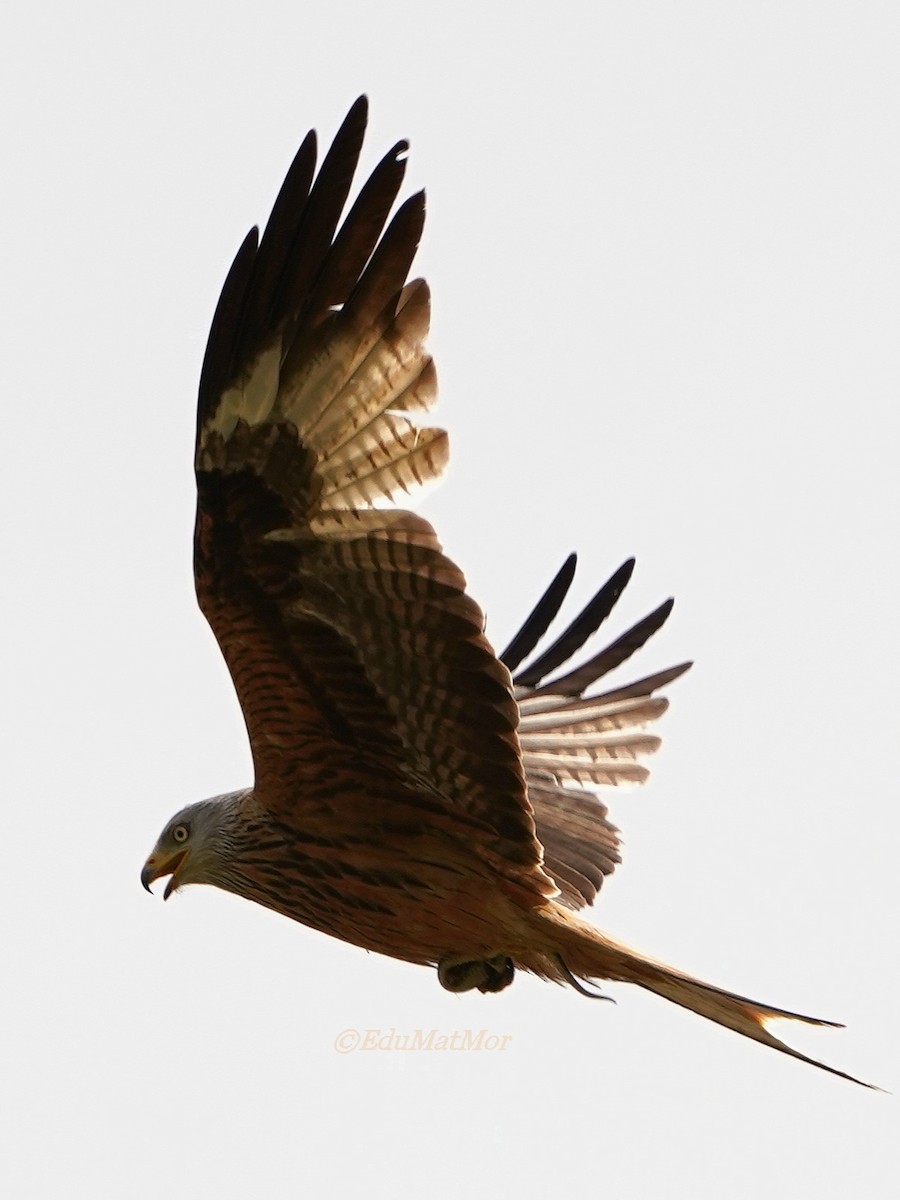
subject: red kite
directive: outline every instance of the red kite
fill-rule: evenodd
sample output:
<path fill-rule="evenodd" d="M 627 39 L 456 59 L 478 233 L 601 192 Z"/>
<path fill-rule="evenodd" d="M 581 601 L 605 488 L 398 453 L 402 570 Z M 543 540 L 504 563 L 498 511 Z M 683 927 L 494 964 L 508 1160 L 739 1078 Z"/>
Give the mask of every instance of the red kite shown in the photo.
<path fill-rule="evenodd" d="M 249 733 L 255 786 L 190 805 L 168 822 L 141 874 L 145 886 L 168 874 L 165 895 L 190 882 L 216 885 L 357 946 L 436 969 L 442 986 L 451 990 L 500 991 L 512 982 L 516 968 L 587 991 L 589 980 L 633 982 L 755 1040 L 812 1063 L 767 1031 L 772 1017 L 830 1025 L 739 997 L 661 965 L 612 940 L 572 911 L 590 903 L 619 859 L 618 833 L 591 788 L 643 780 L 641 757 L 659 746 L 647 729 L 667 708 L 656 692 L 687 669 L 689 663 L 595 695 L 587 690 L 637 650 L 670 614 L 669 601 L 586 662 L 555 675 L 610 613 L 634 566 L 626 562 L 558 639 L 525 669 L 511 676 L 547 631 L 572 580 L 574 557 L 566 563 L 510 646 L 498 656 L 484 634 L 484 617 L 427 521 L 393 502 L 441 474 L 448 458 L 447 436 L 424 418 L 437 396 L 434 366 L 424 347 L 429 321 L 429 288 L 407 278 L 424 223 L 424 196 L 414 195 L 389 216 L 403 179 L 407 144 L 399 141 L 378 164 L 340 225 L 363 141 L 368 105 L 363 97 L 352 106 L 317 174 L 315 133 L 307 135 L 288 173 L 262 239 L 252 230 L 236 254 L 214 316 L 200 382 L 195 459 L 198 494 L 195 539 L 196 594 L 230 669 Z"/>

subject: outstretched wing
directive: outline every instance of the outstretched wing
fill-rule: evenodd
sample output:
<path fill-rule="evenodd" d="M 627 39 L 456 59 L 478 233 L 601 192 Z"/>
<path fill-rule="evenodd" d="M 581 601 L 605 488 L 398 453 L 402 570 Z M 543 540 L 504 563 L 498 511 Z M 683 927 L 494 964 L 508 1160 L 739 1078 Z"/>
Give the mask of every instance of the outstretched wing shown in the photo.
<path fill-rule="evenodd" d="M 424 197 L 413 195 L 384 227 L 403 178 L 406 143 L 400 141 L 377 166 L 337 231 L 363 141 L 368 105 L 363 97 L 353 106 L 315 178 L 316 136 L 307 136 L 286 178 L 261 241 L 252 230 L 238 252 L 216 309 L 201 377 L 196 452 L 198 499 L 195 547 L 196 592 L 229 666 L 248 728 L 254 761 L 256 800 L 283 819 L 296 818 L 304 804 L 328 802 L 339 813 L 342 796 L 377 774 L 450 807 L 468 821 L 477 852 L 539 896 L 556 891 L 542 867 L 517 740 L 518 711 L 508 672 L 483 637 L 483 616 L 426 520 L 393 506 L 394 497 L 438 477 L 448 458 L 446 433 L 419 422 L 436 397 L 435 372 L 423 345 L 429 322 L 429 294 L 423 281 L 405 282 L 424 223 Z"/>
<path fill-rule="evenodd" d="M 633 573 L 633 558 L 620 567 L 552 644 L 514 677 L 520 713 L 519 732 L 529 799 L 544 852 L 544 866 L 558 884 L 561 902 L 576 909 L 594 901 L 605 876 L 612 873 L 620 859 L 618 830 L 608 819 L 608 808 L 590 788 L 642 783 L 649 772 L 639 759 L 657 750 L 661 740 L 647 730 L 666 710 L 669 702 L 653 693 L 685 672 L 692 664 L 683 663 L 623 687 L 585 697 L 584 692 L 637 651 L 667 619 L 673 602 L 666 602 L 580 666 L 544 682 L 555 671 L 566 664 L 610 614 Z M 576 555 L 569 557 L 500 658 L 512 672 L 535 649 L 561 607 L 575 574 Z"/>

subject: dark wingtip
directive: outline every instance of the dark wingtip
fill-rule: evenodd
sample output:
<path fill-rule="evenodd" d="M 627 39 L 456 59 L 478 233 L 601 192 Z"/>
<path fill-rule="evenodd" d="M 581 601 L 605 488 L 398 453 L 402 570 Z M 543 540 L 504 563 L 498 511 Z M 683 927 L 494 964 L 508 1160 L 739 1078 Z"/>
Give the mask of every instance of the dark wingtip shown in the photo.
<path fill-rule="evenodd" d="M 567 558 L 530 613 L 517 633 L 498 657 L 511 672 L 515 671 L 525 657 L 530 654 L 557 614 L 573 580 L 576 570 L 577 556 L 573 551 Z"/>
<path fill-rule="evenodd" d="M 516 685 L 536 688 L 546 676 L 571 658 L 608 617 L 631 578 L 635 564 L 635 558 L 630 558 L 619 567 L 550 647 L 528 666 L 514 677 Z"/>

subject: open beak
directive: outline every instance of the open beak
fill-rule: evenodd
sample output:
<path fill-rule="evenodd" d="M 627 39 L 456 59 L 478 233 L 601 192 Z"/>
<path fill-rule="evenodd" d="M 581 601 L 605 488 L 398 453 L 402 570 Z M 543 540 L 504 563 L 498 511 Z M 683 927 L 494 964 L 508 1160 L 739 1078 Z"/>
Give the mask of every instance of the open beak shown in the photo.
<path fill-rule="evenodd" d="M 163 894 L 164 901 L 168 899 L 177 885 L 177 873 L 188 854 L 188 849 L 183 849 L 167 859 L 162 859 L 154 853 L 147 860 L 141 872 L 140 878 L 143 887 L 149 892 L 154 881 L 167 875 L 171 875 Z"/>

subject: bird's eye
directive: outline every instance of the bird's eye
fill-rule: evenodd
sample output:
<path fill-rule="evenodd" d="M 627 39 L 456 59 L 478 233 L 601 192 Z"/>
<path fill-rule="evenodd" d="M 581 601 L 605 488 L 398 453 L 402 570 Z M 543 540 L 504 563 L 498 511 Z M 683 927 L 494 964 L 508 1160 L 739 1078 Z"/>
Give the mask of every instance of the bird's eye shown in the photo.
<path fill-rule="evenodd" d="M 189 832 L 187 826 L 180 824 L 173 829 L 172 834 L 173 840 L 178 843 L 183 843 L 187 841 L 189 836 Z"/>

